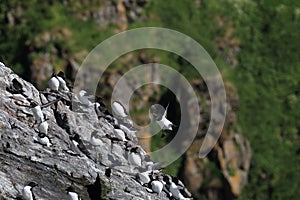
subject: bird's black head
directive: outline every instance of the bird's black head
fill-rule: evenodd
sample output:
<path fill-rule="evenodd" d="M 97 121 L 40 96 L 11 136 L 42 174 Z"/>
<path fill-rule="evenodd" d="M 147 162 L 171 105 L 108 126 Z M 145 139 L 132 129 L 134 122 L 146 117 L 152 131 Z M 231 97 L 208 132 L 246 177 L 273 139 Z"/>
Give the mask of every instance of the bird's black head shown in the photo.
<path fill-rule="evenodd" d="M 33 108 L 39 105 L 38 104 L 38 103 L 32 100 L 30 103 L 30 106 Z"/>
<path fill-rule="evenodd" d="M 164 175 L 163 179 L 167 184 L 171 184 L 171 179 L 172 181 L 171 177 L 167 176 L 169 175 Z"/>
<path fill-rule="evenodd" d="M 46 136 L 46 134 L 44 133 L 40 133 L 37 135 L 41 138 L 47 137 Z"/>
<path fill-rule="evenodd" d="M 65 76 L 64 72 L 60 71 L 57 75 L 58 76 L 64 79 L 65 79 Z"/>
<path fill-rule="evenodd" d="M 130 149 L 130 152 L 138 153 L 139 151 L 139 147 L 134 147 Z"/>
<path fill-rule="evenodd" d="M 37 186 L 38 184 L 34 182 L 30 182 L 29 181 L 28 186 L 32 187 L 32 188 Z"/>
<path fill-rule="evenodd" d="M 70 186 L 65 190 L 68 192 L 75 192 L 75 189 L 71 186 Z"/>
<path fill-rule="evenodd" d="M 52 77 L 56 77 L 57 75 L 54 71 L 51 76 Z"/>

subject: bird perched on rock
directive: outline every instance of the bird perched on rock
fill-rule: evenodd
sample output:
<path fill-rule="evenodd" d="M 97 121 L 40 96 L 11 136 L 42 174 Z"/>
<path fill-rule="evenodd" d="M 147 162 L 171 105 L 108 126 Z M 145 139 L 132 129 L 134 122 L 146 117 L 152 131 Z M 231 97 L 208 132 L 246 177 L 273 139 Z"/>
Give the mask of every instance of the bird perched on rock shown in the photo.
<path fill-rule="evenodd" d="M 80 196 L 75 192 L 75 189 L 71 186 L 66 189 L 68 195 L 68 199 L 71 200 L 82 200 L 78 197 Z"/>
<path fill-rule="evenodd" d="M 97 131 L 94 131 L 91 133 L 90 142 L 93 146 L 100 146 L 104 145 L 103 141 L 100 139 L 97 133 Z"/>
<path fill-rule="evenodd" d="M 63 91 L 68 92 L 70 91 L 67 85 L 67 82 L 66 82 L 64 73 L 61 71 L 57 74 L 57 75 L 56 77 L 59 82 L 59 88 Z"/>
<path fill-rule="evenodd" d="M 116 101 L 115 100 L 112 104 L 112 109 L 113 113 L 116 117 L 120 117 L 124 118 L 128 116 L 128 115 L 125 108 L 121 103 L 122 102 Z"/>
<path fill-rule="evenodd" d="M 40 123 L 39 123 L 38 127 L 39 133 L 42 133 L 47 134 L 48 133 L 48 129 L 49 125 L 47 121 L 46 120 L 44 121 Z"/>
<path fill-rule="evenodd" d="M 123 130 L 122 130 L 117 126 L 115 124 L 114 129 L 114 133 L 115 137 L 122 141 L 127 141 L 126 136 Z"/>
<path fill-rule="evenodd" d="M 141 172 L 136 174 L 136 178 L 140 183 L 141 185 L 148 184 L 151 180 L 149 175 L 150 171 L 144 171 L 146 172 Z"/>
<path fill-rule="evenodd" d="M 37 186 L 38 185 L 34 182 L 30 182 L 29 184 L 25 186 L 22 190 L 22 195 L 24 199 L 25 200 L 33 200 L 35 199 L 32 191 L 32 188 Z"/>
<path fill-rule="evenodd" d="M 139 149 L 138 148 L 140 147 L 133 147 L 135 148 L 131 148 L 128 154 L 128 160 L 130 164 L 137 166 L 141 166 L 142 164 L 142 158 L 143 158 L 141 154 L 140 153 Z"/>
<path fill-rule="evenodd" d="M 150 183 L 151 189 L 152 191 L 158 194 L 160 194 L 162 191 L 164 186 L 162 182 L 158 180 L 152 180 Z"/>
<path fill-rule="evenodd" d="M 50 90 L 54 91 L 58 91 L 60 84 L 60 83 L 58 79 L 56 74 L 54 73 L 53 73 L 49 81 L 48 80 L 48 85 L 50 89 Z"/>
<path fill-rule="evenodd" d="M 173 198 L 174 197 L 175 199 L 182 200 L 189 200 L 193 198 L 183 196 L 184 188 L 181 188 L 183 187 L 177 185 L 173 182 L 171 177 L 167 175 L 165 175 L 164 178 L 163 178 L 166 183 L 166 185 L 170 192 Z"/>
<path fill-rule="evenodd" d="M 46 135 L 45 133 L 39 133 L 38 135 L 37 142 L 43 145 L 44 146 L 51 147 L 52 144 L 51 144 L 50 140 Z"/>
<path fill-rule="evenodd" d="M 88 107 L 93 105 L 93 104 L 89 99 L 87 95 L 86 96 L 87 92 L 85 90 L 81 90 L 80 92 L 79 90 L 78 96 L 77 94 L 78 99 L 83 105 L 88 106 Z"/>
<path fill-rule="evenodd" d="M 38 103 L 34 101 L 31 101 L 30 105 L 31 107 L 31 109 L 33 113 L 34 118 L 36 123 L 40 123 L 44 121 L 44 116 L 40 105 L 38 105 Z"/>

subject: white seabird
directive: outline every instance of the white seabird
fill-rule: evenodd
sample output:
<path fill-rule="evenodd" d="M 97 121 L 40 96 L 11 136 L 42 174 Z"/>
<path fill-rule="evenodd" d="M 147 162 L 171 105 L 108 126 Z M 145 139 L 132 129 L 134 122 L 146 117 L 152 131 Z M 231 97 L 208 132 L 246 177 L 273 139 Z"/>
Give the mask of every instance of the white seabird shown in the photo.
<path fill-rule="evenodd" d="M 174 126 L 173 123 L 166 118 L 167 112 L 169 105 L 169 103 L 165 110 L 162 116 L 157 118 L 155 118 L 155 120 L 158 124 L 162 130 L 167 130 L 172 131 L 172 127 Z M 151 108 L 152 114 L 154 115 L 157 113 L 153 113 L 153 109 L 154 110 L 152 106 Z"/>
<path fill-rule="evenodd" d="M 33 182 L 30 182 L 29 184 L 25 186 L 22 190 L 22 195 L 24 199 L 25 200 L 34 200 L 34 199 L 33 195 L 32 190 L 33 187 L 37 186 L 37 184 Z"/>
<path fill-rule="evenodd" d="M 133 148 L 131 148 L 128 154 L 128 160 L 131 165 L 137 166 L 141 166 L 142 164 L 142 157 L 138 151 L 137 149 L 139 148 L 137 147 Z"/>
<path fill-rule="evenodd" d="M 88 98 L 86 95 L 87 92 L 85 90 L 81 90 L 81 92 L 80 90 L 77 96 L 79 100 L 83 105 L 88 106 L 92 106 L 93 104 Z"/>
<path fill-rule="evenodd" d="M 47 121 L 42 121 L 44 122 L 41 122 L 38 126 L 39 133 L 42 133 L 47 134 L 48 132 L 48 128 L 49 126 Z"/>
<path fill-rule="evenodd" d="M 44 121 L 44 116 L 40 106 L 35 102 L 33 101 L 29 104 L 31 105 L 31 109 L 33 113 L 34 118 L 36 122 L 36 123 L 40 123 Z"/>
<path fill-rule="evenodd" d="M 115 113 L 116 117 L 120 117 L 124 118 L 128 116 L 128 115 L 124 106 L 118 101 L 114 101 L 112 104 L 112 110 L 114 115 Z"/>
<path fill-rule="evenodd" d="M 68 187 L 66 191 L 67 191 L 68 196 L 69 200 L 80 200 L 79 196 L 78 195 L 75 191 L 73 187 L 69 186 L 71 187 Z"/>
<path fill-rule="evenodd" d="M 104 144 L 102 140 L 100 139 L 99 138 L 97 134 L 97 131 L 93 131 L 91 134 L 90 143 L 94 146 L 103 146 Z"/>
<path fill-rule="evenodd" d="M 118 128 L 114 128 L 114 131 L 115 137 L 122 141 L 127 141 L 124 131 Z"/>
<path fill-rule="evenodd" d="M 53 91 L 58 91 L 60 84 L 59 80 L 57 78 L 55 73 L 53 73 L 52 76 L 48 82 L 48 84 L 49 88 Z"/>
<path fill-rule="evenodd" d="M 151 180 L 149 176 L 150 171 L 149 173 L 149 171 L 144 171 L 146 172 L 137 173 L 137 177 L 138 181 L 142 184 L 140 185 L 148 184 Z"/>
<path fill-rule="evenodd" d="M 56 77 L 59 82 L 59 88 L 63 89 L 62 90 L 67 92 L 70 91 L 68 87 L 67 88 L 67 84 L 65 80 L 64 74 L 61 70 L 57 75 Z"/>
<path fill-rule="evenodd" d="M 153 180 L 151 183 L 151 188 L 153 191 L 154 192 L 158 194 L 160 194 L 163 189 L 163 183 L 157 180 Z"/>
<path fill-rule="evenodd" d="M 171 176 L 167 175 L 165 175 L 164 180 L 165 180 L 170 192 L 173 198 L 174 197 L 175 199 L 184 200 L 189 200 L 193 198 L 188 198 L 184 197 L 182 193 L 181 194 L 181 190 L 183 190 L 185 189 L 181 186 L 176 185 L 172 180 Z M 181 182 L 180 180 L 180 183 L 178 179 L 177 183 L 178 182 L 183 185 Z"/>
<path fill-rule="evenodd" d="M 45 133 L 39 133 L 38 136 L 37 141 L 41 144 L 45 146 L 50 147 L 52 145 L 49 139 L 46 135 Z"/>

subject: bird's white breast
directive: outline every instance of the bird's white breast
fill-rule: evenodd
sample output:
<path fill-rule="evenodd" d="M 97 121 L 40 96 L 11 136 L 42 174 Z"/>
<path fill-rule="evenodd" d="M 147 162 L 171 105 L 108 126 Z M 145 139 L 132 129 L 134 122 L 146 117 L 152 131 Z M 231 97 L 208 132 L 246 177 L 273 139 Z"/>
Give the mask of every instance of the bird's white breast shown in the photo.
<path fill-rule="evenodd" d="M 49 80 L 48 85 L 51 90 L 58 91 L 59 85 L 59 80 L 55 77 L 53 77 Z"/>
<path fill-rule="evenodd" d="M 160 194 L 163 188 L 163 184 L 159 181 L 156 180 L 151 182 L 152 190 L 157 193 Z"/>
<path fill-rule="evenodd" d="M 22 191 L 23 198 L 26 200 L 33 200 L 32 192 L 31 191 L 31 187 L 29 186 L 25 186 Z"/>

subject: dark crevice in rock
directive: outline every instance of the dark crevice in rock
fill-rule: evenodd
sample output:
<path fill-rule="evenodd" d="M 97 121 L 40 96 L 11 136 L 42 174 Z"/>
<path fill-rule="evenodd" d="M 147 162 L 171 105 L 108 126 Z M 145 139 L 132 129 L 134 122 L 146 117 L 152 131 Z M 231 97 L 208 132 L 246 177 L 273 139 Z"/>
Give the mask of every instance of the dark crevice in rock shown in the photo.
<path fill-rule="evenodd" d="M 105 185 L 104 182 L 100 179 L 99 175 L 98 175 L 94 183 L 90 185 L 86 185 L 87 191 L 91 200 L 96 200 L 103 199 L 103 196 L 106 196 L 107 191 L 108 193 L 108 189 Z"/>

